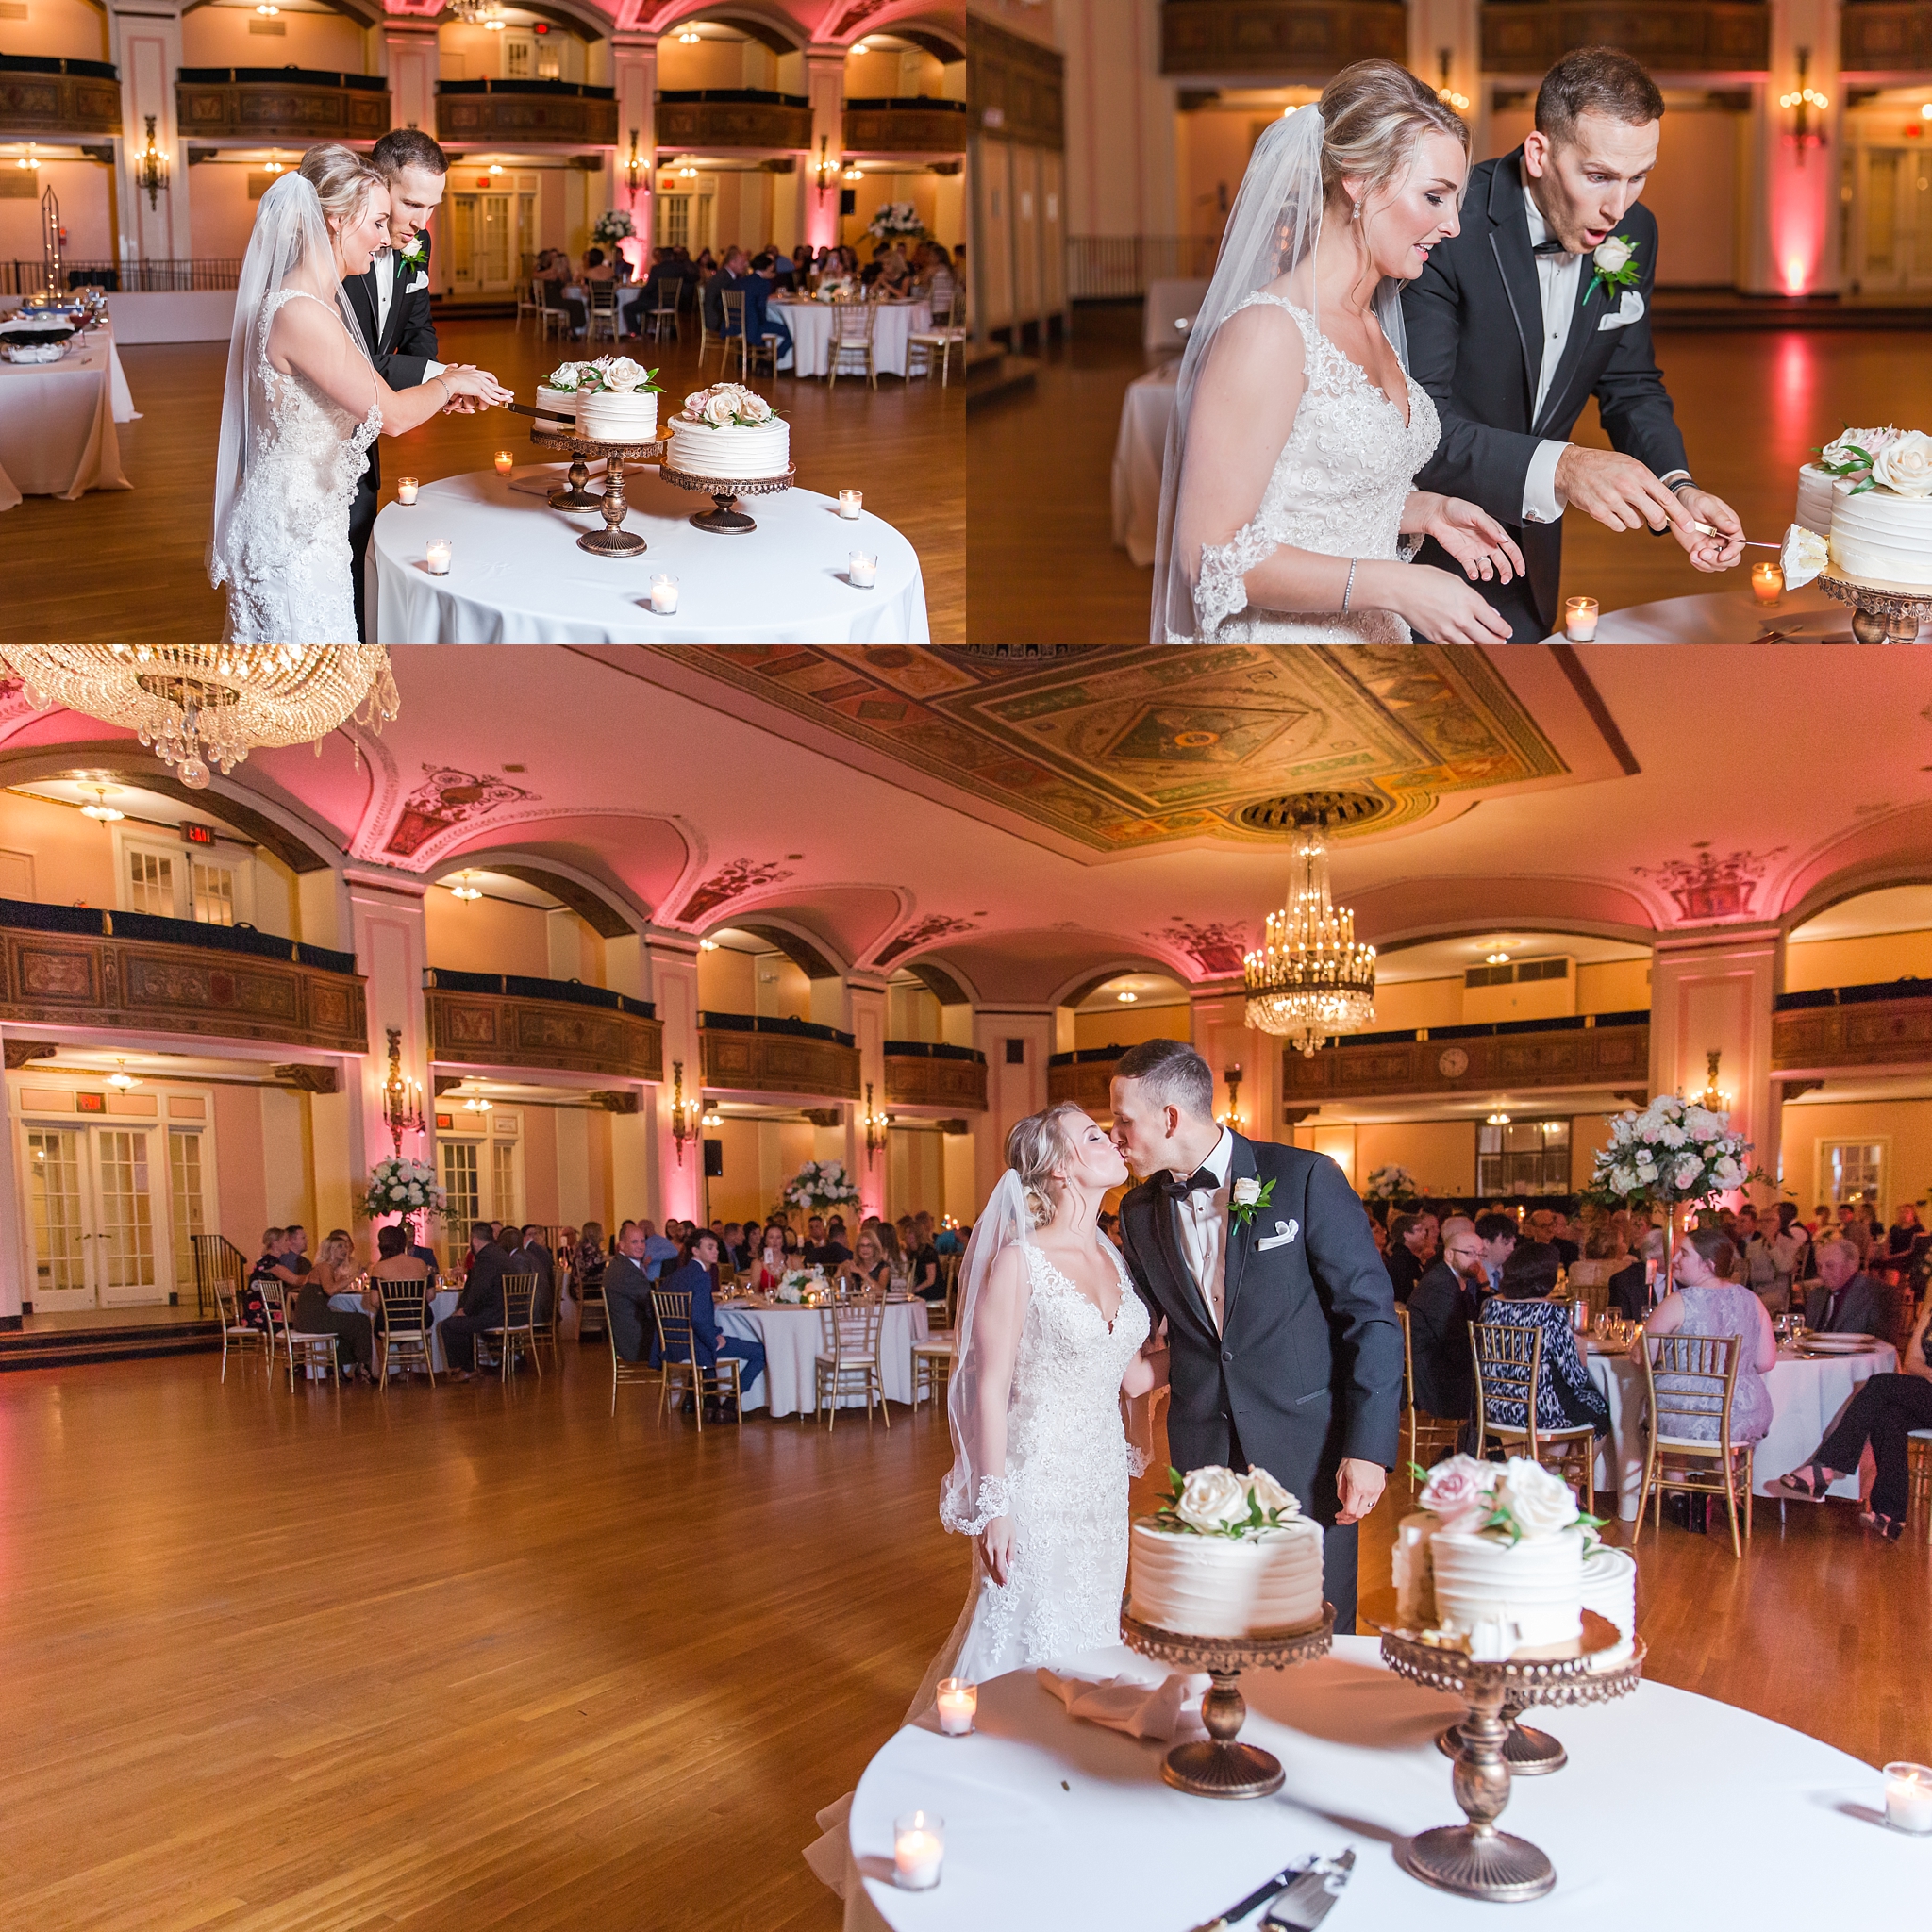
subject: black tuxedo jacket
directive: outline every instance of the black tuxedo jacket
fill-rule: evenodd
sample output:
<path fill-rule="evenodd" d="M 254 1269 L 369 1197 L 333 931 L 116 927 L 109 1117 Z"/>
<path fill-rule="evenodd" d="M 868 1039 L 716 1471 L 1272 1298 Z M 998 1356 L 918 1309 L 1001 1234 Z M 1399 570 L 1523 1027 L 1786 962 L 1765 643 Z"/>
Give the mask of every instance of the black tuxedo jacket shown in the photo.
<path fill-rule="evenodd" d="M 1217 1332 L 1183 1256 L 1173 1204 L 1155 1182 L 1143 1182 L 1124 1197 L 1120 1219 L 1123 1251 L 1152 1318 L 1168 1320 L 1171 1389 L 1168 1426 L 1172 1459 L 1183 1471 L 1228 1459 L 1229 1423 L 1248 1465 L 1267 1469 L 1324 1524 L 1334 1522 L 1336 1465 L 1346 1457 L 1392 1466 L 1396 1456 L 1403 1358 L 1390 1280 L 1370 1235 L 1366 1212 L 1338 1166 L 1324 1155 L 1235 1136 L 1229 1179 L 1274 1180 L 1273 1198 L 1243 1225 L 1230 1218 L 1225 1262 L 1224 1330 Z"/>
<path fill-rule="evenodd" d="M 1481 1308 L 1474 1291 L 1440 1257 L 1423 1274 L 1407 1300 L 1414 1376 L 1412 1398 L 1418 1411 L 1443 1420 L 1468 1421 L 1474 1413 L 1474 1364 L 1470 1324 L 1477 1320 Z"/>
<path fill-rule="evenodd" d="M 1473 169 L 1459 235 L 1435 246 L 1423 272 L 1402 293 L 1411 375 L 1432 395 L 1441 420 L 1441 439 L 1416 487 L 1474 501 L 1511 530 L 1524 553 L 1539 638 L 1557 628 L 1561 546 L 1560 525 L 1522 524 L 1524 486 L 1537 443 L 1566 440 L 1591 394 L 1611 444 L 1660 475 L 1690 467 L 1652 345 L 1650 320 L 1657 251 L 1657 221 L 1640 202 L 1630 207 L 1617 230 L 1633 241 L 1644 317 L 1608 330 L 1599 325 L 1621 308 L 1622 292 L 1598 285 L 1587 259 L 1577 281 L 1578 304 L 1566 345 L 1541 412 L 1532 412 L 1541 367 L 1542 308 L 1528 226 L 1520 150 Z M 1475 585 L 1505 614 L 1524 598 L 1517 586 Z M 1460 571 L 1431 541 L 1418 560 Z"/>

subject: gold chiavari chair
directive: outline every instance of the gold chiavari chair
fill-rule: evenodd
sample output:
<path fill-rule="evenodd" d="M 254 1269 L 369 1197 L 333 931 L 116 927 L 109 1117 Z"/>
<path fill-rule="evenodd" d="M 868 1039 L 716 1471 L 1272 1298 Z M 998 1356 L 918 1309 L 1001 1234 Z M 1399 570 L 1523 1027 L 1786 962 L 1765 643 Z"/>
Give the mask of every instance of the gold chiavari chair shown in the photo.
<path fill-rule="evenodd" d="M 553 304 L 550 298 L 552 284 L 541 278 L 533 278 L 532 288 L 535 313 L 541 340 L 547 340 L 554 330 L 560 339 L 567 334 L 570 324 L 569 311 L 559 305 Z"/>
<path fill-rule="evenodd" d="M 559 1260 L 554 1264 L 548 1298 L 541 1312 L 533 1315 L 533 1360 L 539 1360 L 541 1352 L 547 1351 L 554 1366 L 560 1368 L 560 1309 L 563 1297 L 571 1279 L 571 1272 L 567 1264 Z"/>
<path fill-rule="evenodd" d="M 1407 1442 L 1406 1462 L 1428 1469 L 1441 1454 L 1455 1451 L 1461 1424 L 1454 1419 L 1439 1417 L 1418 1408 L 1415 1398 L 1415 1381 L 1409 1308 L 1406 1305 L 1396 1304 L 1403 1337 L 1405 1374 L 1402 1421 Z"/>
<path fill-rule="evenodd" d="M 496 1346 L 501 1377 L 507 1381 L 512 1371 L 515 1354 L 521 1346 L 541 1377 L 542 1365 L 538 1360 L 534 1319 L 534 1307 L 541 1277 L 534 1274 L 503 1276 L 504 1315 L 500 1324 L 481 1331 L 477 1337 L 479 1367 L 482 1363 L 481 1349 L 486 1341 Z"/>
<path fill-rule="evenodd" d="M 1907 1435 L 1908 1508 L 1913 1504 L 1924 1505 L 1925 1508 L 1927 1543 L 1932 1545 L 1932 1428 L 1910 1430 Z"/>
<path fill-rule="evenodd" d="M 1643 1359 L 1650 1421 L 1649 1441 L 1638 1518 L 1640 1525 L 1653 1489 L 1657 1497 L 1656 1525 L 1660 1531 L 1662 1498 L 1666 1490 L 1725 1499 L 1735 1558 L 1741 1557 L 1738 1523 L 1740 1484 L 1743 1506 L 1745 1544 L 1751 1535 L 1752 1446 L 1731 1442 L 1730 1411 L 1741 1343 L 1740 1338 L 1668 1334 L 1645 1338 Z M 1690 1435 L 1689 1428 L 1716 1423 L 1716 1439 Z"/>
<path fill-rule="evenodd" d="M 594 1333 L 593 1323 L 608 1333 L 609 1324 L 600 1278 L 596 1285 L 575 1284 L 579 1308 L 578 1337 L 581 1342 Z"/>
<path fill-rule="evenodd" d="M 664 328 L 667 325 L 674 330 L 680 344 L 682 341 L 681 316 L 676 300 L 684 283 L 677 280 L 660 280 L 657 287 L 655 305 L 643 313 L 641 332 L 648 329 L 652 340 L 662 343 Z"/>
<path fill-rule="evenodd" d="M 741 1359 L 736 1357 L 720 1357 L 710 1369 L 699 1363 L 696 1339 L 691 1322 L 691 1294 L 683 1291 L 654 1290 L 651 1296 L 662 1367 L 659 1410 L 660 1419 L 669 1401 L 673 1382 L 691 1396 L 698 1428 L 702 1434 L 706 1399 L 731 1399 L 739 1426 L 742 1425 Z M 682 1359 L 673 1360 L 673 1350 L 682 1351 Z"/>
<path fill-rule="evenodd" d="M 225 1272 L 217 1272 L 211 1281 L 222 1328 L 222 1356 L 220 1379 L 225 1382 L 226 1363 L 231 1351 L 243 1356 L 251 1348 L 261 1348 L 271 1374 L 273 1367 L 272 1334 L 244 1322 L 241 1310 L 241 1290 Z"/>
<path fill-rule="evenodd" d="M 294 1391 L 296 1368 L 324 1370 L 340 1389 L 340 1372 L 336 1335 L 329 1333 L 298 1331 L 292 1328 L 288 1311 L 286 1285 L 271 1277 L 263 1283 L 264 1302 L 270 1324 L 271 1364 L 277 1348 L 285 1360 L 291 1392 Z"/>
<path fill-rule="evenodd" d="M 601 330 L 607 330 L 614 348 L 620 339 L 621 324 L 617 288 L 614 283 L 585 283 L 584 287 L 587 308 L 586 346 L 595 342 Z"/>
<path fill-rule="evenodd" d="M 883 1295 L 872 1293 L 821 1309 L 823 1347 L 814 1361 L 815 1408 L 825 1415 L 827 1430 L 834 1426 L 840 1402 L 846 1392 L 863 1391 L 870 1424 L 875 1401 L 889 1429 L 891 1424 L 883 1388 L 881 1344 L 884 1307 Z"/>
<path fill-rule="evenodd" d="M 964 326 L 964 290 L 957 282 L 944 315 L 935 311 L 930 328 L 911 332 L 908 338 L 908 380 L 919 375 L 928 378 L 935 355 L 941 362 L 942 390 L 948 385 L 950 356 L 955 347 L 959 347 L 963 357 L 967 332 Z M 914 349 L 920 353 L 916 365 L 912 356 Z"/>
<path fill-rule="evenodd" d="M 597 1305 L 605 1316 L 605 1331 L 610 1355 L 612 1369 L 611 1414 L 615 1416 L 619 1388 L 627 1383 L 648 1383 L 660 1377 L 662 1371 L 653 1368 L 647 1357 L 637 1361 L 625 1360 L 618 1352 L 613 1325 L 609 1322 L 599 1294 Z M 660 1396 L 659 1416 L 660 1422 L 663 1404 Z M 688 1310 L 689 1296 L 683 1296 L 684 1300 Z M 660 1344 L 662 1329 L 659 1324 Z"/>
<path fill-rule="evenodd" d="M 876 359 L 874 341 L 877 311 L 874 305 L 869 301 L 834 302 L 827 375 L 828 389 L 835 387 L 843 358 L 854 358 L 865 374 L 871 387 L 876 390 Z"/>
<path fill-rule="evenodd" d="M 1594 1514 L 1595 1436 L 1590 1425 L 1548 1430 L 1537 1425 L 1536 1395 L 1541 1371 L 1542 1331 L 1532 1324 L 1520 1326 L 1478 1322 L 1469 1324 L 1474 1362 L 1478 1456 L 1486 1456 L 1492 1441 L 1507 1451 L 1545 1464 L 1555 1460 L 1560 1473 L 1585 1494 L 1587 1513 Z M 1524 1426 L 1502 1419 L 1508 1409 L 1520 1405 L 1524 1410 Z M 1581 1474 L 1571 1474 L 1571 1464 L 1580 1461 Z"/>
<path fill-rule="evenodd" d="M 381 1387 L 386 1391 L 391 1371 L 402 1364 L 420 1365 L 428 1374 L 434 1388 L 434 1368 L 430 1349 L 429 1298 L 434 1283 L 425 1275 L 397 1280 L 375 1277 L 371 1283 L 380 1296 L 380 1311 L 375 1332 L 382 1346 Z"/>

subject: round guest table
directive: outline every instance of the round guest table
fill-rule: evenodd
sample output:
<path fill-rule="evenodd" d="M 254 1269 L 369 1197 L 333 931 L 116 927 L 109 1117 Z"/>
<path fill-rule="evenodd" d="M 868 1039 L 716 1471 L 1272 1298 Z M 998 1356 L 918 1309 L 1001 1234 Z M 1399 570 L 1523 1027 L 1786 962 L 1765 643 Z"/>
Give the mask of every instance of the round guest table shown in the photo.
<path fill-rule="evenodd" d="M 774 1418 L 816 1412 L 815 1359 L 825 1344 L 823 1308 L 727 1301 L 717 1306 L 718 1324 L 724 1334 L 761 1341 L 767 1351 L 766 1372 L 746 1390 L 745 1407 L 765 1407 Z M 929 1334 L 928 1307 L 922 1299 L 889 1299 L 884 1308 L 880 1339 L 881 1374 L 886 1399 L 909 1406 L 912 1399 L 911 1348 Z M 863 1408 L 863 1395 L 848 1391 L 840 1407 Z"/>
<path fill-rule="evenodd" d="M 791 300 L 771 303 L 774 313 L 784 321 L 792 337 L 793 354 L 779 358 L 777 369 L 802 376 L 824 376 L 829 369 L 831 338 L 836 304 Z M 910 333 L 932 328 L 931 303 L 884 301 L 870 305 L 875 312 L 873 343 L 876 373 L 907 376 Z"/>
<path fill-rule="evenodd" d="M 741 500 L 758 526 L 747 535 L 715 535 L 691 527 L 691 515 L 712 508 L 711 499 L 661 482 L 655 467 L 625 467 L 626 529 L 645 539 L 648 548 L 631 558 L 606 558 L 577 548 L 577 535 L 604 527 L 600 514 L 553 511 L 546 494 L 564 486 L 563 465 L 529 464 L 505 477 L 488 470 L 424 484 L 413 507 L 391 502 L 378 514 L 369 550 L 375 575 L 375 642 L 403 643 L 926 643 L 930 636 L 918 555 L 892 525 L 868 513 L 852 522 L 840 518 L 835 499 L 799 489 Z M 679 608 L 675 615 L 655 615 L 650 607 L 651 579 L 661 573 L 679 579 Z M 858 589 L 847 580 L 848 558 L 856 549 L 878 557 L 876 589 Z M 449 574 L 432 577 L 425 567 L 425 546 L 439 540 L 453 544 Z"/>
<path fill-rule="evenodd" d="M 1569 1766 L 1555 1776 L 1514 1781 L 1502 1826 L 1538 1844 L 1556 1865 L 1557 1888 L 1546 1899 L 1509 1912 L 1448 1894 L 1407 1877 L 1391 1856 L 1397 1840 L 1461 1820 L 1434 1735 L 1464 1707 L 1383 1669 L 1375 1638 L 1337 1638 L 1332 1657 L 1285 1672 L 1245 1671 L 1240 1684 L 1250 1711 L 1241 1736 L 1280 1757 L 1287 1783 L 1274 1798 L 1232 1804 L 1189 1796 L 1161 1782 L 1162 1741 L 1134 1739 L 1073 1716 L 1029 1670 L 980 1686 L 976 1734 L 944 1738 L 931 1715 L 895 1735 L 871 1762 L 855 1793 L 848 1832 L 862 1881 L 849 1888 L 845 1925 L 907 1932 L 979 1932 L 979 1927 L 1107 1927 L 1108 1932 L 1181 1932 L 1208 1921 L 1300 1856 L 1356 1851 L 1355 1870 L 1324 1931 L 1401 1926 L 1407 1932 L 1523 1922 L 1567 1932 L 1629 1932 L 1632 1927 L 1880 1925 L 1898 1923 L 1923 1897 L 1931 1843 L 1886 1828 L 1881 1773 L 1815 1740 L 1736 1707 L 1651 1682 L 1609 1705 L 1537 1712 L 1536 1723 L 1569 1747 Z M 944 1818 L 943 1873 L 936 1890 L 905 1893 L 891 1882 L 893 1819 L 920 1807 Z M 1161 1670 L 1121 1646 L 1071 1658 L 1061 1674 L 1159 1681 Z"/>

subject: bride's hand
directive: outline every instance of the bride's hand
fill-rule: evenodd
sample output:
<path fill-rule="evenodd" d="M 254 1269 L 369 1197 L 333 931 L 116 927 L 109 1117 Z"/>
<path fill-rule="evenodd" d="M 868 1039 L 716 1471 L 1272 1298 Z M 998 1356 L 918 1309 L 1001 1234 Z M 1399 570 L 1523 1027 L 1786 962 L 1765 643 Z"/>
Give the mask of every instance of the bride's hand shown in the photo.
<path fill-rule="evenodd" d="M 1500 614 L 1466 583 L 1449 572 L 1428 565 L 1395 565 L 1395 592 L 1387 598 L 1357 592 L 1357 602 L 1364 607 L 1382 602 L 1434 641 L 1446 644 L 1485 645 L 1509 641 L 1509 626 Z"/>
<path fill-rule="evenodd" d="M 1495 579 L 1505 584 L 1526 573 L 1521 551 L 1500 524 L 1473 502 L 1445 496 L 1425 526 L 1425 532 L 1463 567 L 1471 581 Z"/>
<path fill-rule="evenodd" d="M 1002 1516 L 991 1519 L 979 1540 L 982 1560 L 989 1575 L 995 1584 L 1004 1587 L 1009 1581 L 1013 1539 L 1013 1524 L 1010 1517 Z"/>
<path fill-rule="evenodd" d="M 470 365 L 455 365 L 441 371 L 441 377 L 448 386 L 452 398 L 466 397 L 486 407 L 514 400 L 513 391 L 504 388 L 492 375 Z"/>

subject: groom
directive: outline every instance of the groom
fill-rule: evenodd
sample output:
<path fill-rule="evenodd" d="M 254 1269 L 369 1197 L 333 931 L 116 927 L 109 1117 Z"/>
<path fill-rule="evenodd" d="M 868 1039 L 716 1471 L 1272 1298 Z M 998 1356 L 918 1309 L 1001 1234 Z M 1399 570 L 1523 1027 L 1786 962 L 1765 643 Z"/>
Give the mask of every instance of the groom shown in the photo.
<path fill-rule="evenodd" d="M 1390 1279 L 1372 1240 L 1367 1213 L 1339 1168 L 1324 1155 L 1252 1141 L 1223 1128 L 1213 1118 L 1213 1076 L 1205 1059 L 1187 1043 L 1157 1039 L 1132 1047 L 1117 1062 L 1111 1088 L 1114 1144 L 1141 1181 L 1121 1202 L 1121 1247 L 1156 1325 L 1165 1317 L 1170 1353 L 1169 1460 L 1185 1473 L 1205 1465 L 1267 1469 L 1324 1526 L 1324 1595 L 1335 1608 L 1338 1634 L 1355 1630 L 1358 1522 L 1374 1507 L 1396 1457 L 1403 1351 Z"/>
<path fill-rule="evenodd" d="M 1700 572 L 1728 570 L 1741 558 L 1741 525 L 1731 508 L 1695 484 L 1653 351 L 1648 318 L 1659 247 L 1656 219 L 1637 199 L 1657 159 L 1663 97 L 1639 62 L 1613 47 L 1573 50 L 1547 74 L 1537 95 L 1534 129 L 1515 152 L 1472 170 L 1459 234 L 1437 245 L 1403 297 L 1411 372 L 1439 406 L 1442 437 L 1416 486 L 1473 500 L 1511 529 L 1527 564 L 1527 578 L 1474 586 L 1510 622 L 1512 641 L 1538 641 L 1557 629 L 1562 513 L 1574 506 L 1615 530 L 1669 529 Z M 1568 436 L 1592 393 L 1612 450 L 1572 444 Z M 1431 540 L 1418 560 L 1457 568 Z M 1714 540 L 1694 529 L 1700 520 L 1724 534 Z"/>

